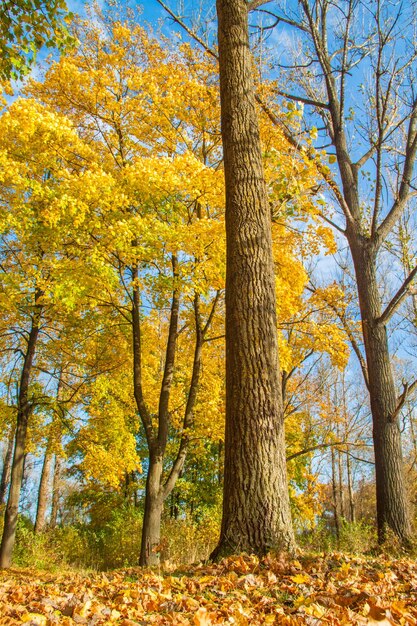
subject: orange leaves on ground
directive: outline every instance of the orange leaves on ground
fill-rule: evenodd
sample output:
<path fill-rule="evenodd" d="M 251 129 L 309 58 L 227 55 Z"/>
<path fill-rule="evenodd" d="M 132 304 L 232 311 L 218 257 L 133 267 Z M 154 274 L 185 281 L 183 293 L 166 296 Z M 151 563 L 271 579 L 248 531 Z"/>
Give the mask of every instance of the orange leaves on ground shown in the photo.
<path fill-rule="evenodd" d="M 399 560 L 351 558 L 336 554 L 301 558 L 297 561 L 268 557 L 261 561 L 254 557 L 231 557 L 216 565 L 199 565 L 180 572 L 161 573 L 132 569 L 86 575 L 72 572 L 56 575 L 25 570 L 15 570 L 0 573 L 0 625 L 28 624 L 42 626 L 82 624 L 90 625 L 113 624 L 132 626 L 144 624 L 206 626 L 233 624 L 238 626 L 272 624 L 296 625 L 330 624 L 334 625 L 351 624 L 409 625 L 417 623 L 417 566 L 413 561 Z"/>

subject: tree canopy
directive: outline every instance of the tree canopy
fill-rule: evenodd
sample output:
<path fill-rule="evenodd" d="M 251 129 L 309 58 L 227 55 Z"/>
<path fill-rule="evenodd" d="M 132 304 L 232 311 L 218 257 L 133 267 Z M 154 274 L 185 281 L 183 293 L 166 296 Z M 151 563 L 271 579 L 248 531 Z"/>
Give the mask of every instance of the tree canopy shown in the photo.
<path fill-rule="evenodd" d="M 70 17 L 65 0 L 4 0 L 0 6 L 0 80 L 7 80 L 11 78 L 22 78 L 34 63 L 38 52 L 44 47 L 62 49 L 72 41 L 66 23 Z"/>

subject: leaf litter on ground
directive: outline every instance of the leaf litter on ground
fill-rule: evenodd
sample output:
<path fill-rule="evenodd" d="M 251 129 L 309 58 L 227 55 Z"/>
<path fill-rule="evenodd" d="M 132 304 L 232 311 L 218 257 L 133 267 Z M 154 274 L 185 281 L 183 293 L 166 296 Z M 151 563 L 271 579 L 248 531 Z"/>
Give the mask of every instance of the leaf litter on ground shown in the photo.
<path fill-rule="evenodd" d="M 70 570 L 56 574 L 26 569 L 13 569 L 0 572 L 0 626 L 23 624 L 30 626 L 78 625 L 97 626 L 104 624 L 126 626 L 146 625 L 205 626 L 233 624 L 237 626 L 281 624 L 291 626 L 301 625 L 318 626 L 323 624 L 417 625 L 417 563 L 408 559 L 401 559 L 352 557 L 337 553 L 329 555 L 303 556 L 296 560 L 280 556 L 269 556 L 260 560 L 254 556 L 229 557 L 217 564 L 202 564 L 175 571 L 159 571 L 136 568 L 88 574 Z"/>

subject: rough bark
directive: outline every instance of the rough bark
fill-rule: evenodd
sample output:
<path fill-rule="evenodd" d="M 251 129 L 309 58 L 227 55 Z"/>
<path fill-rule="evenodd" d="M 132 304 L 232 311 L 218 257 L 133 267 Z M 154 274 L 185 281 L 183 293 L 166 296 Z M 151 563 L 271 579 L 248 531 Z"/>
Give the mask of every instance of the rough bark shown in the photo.
<path fill-rule="evenodd" d="M 62 459 L 57 455 L 55 455 L 55 459 L 53 479 L 52 498 L 52 502 L 50 524 L 50 528 L 55 528 L 57 524 L 59 509 L 60 487 L 60 483 L 62 467 Z"/>
<path fill-rule="evenodd" d="M 226 193 L 227 268 L 226 273 L 226 424 L 223 514 L 220 541 L 211 558 L 217 558 L 229 553 L 245 552 L 262 554 L 273 548 L 294 549 L 287 483 L 283 415 L 277 341 L 275 285 L 270 216 L 263 170 L 258 118 L 255 103 L 248 33 L 248 4 L 243 0 L 217 0 L 222 128 Z"/>
<path fill-rule="evenodd" d="M 50 477 L 53 458 L 53 455 L 49 445 L 48 445 L 45 452 L 40 481 L 38 496 L 37 508 L 35 525 L 34 529 L 35 533 L 39 533 L 44 530 L 46 523 L 46 511 L 48 503 L 48 498 L 50 491 Z"/>
<path fill-rule="evenodd" d="M 405 546 L 411 543 L 413 534 L 405 482 L 400 429 L 398 417 L 398 400 L 391 365 L 386 326 L 381 320 L 381 304 L 376 271 L 376 246 L 370 241 L 348 231 L 348 237 L 355 269 L 369 382 L 369 389 L 373 426 L 373 436 L 375 459 L 378 537 L 381 543 L 386 539 L 387 532 L 390 528 Z"/>
<path fill-rule="evenodd" d="M 413 268 L 385 310 L 381 314 L 381 299 L 377 284 L 378 252 L 405 210 L 415 189 L 412 183 L 417 152 L 417 100 L 410 87 L 409 77 L 415 68 L 414 51 L 399 61 L 392 48 L 395 36 L 405 37 L 414 32 L 415 15 L 408 14 L 407 21 L 400 20 L 401 8 L 391 15 L 383 3 L 364 8 L 369 19 L 364 22 L 358 3 L 348 2 L 345 11 L 339 11 L 340 22 L 337 27 L 338 49 L 331 52 L 329 42 L 336 37 L 331 11 L 339 5 L 327 0 L 319 3 L 299 0 L 300 13 L 297 18 L 293 9 L 287 13 L 287 2 L 280 3 L 281 18 L 305 37 L 307 54 L 300 64 L 294 93 L 278 92 L 283 97 L 310 105 L 319 118 L 335 151 L 341 184 L 329 174 L 329 169 L 311 153 L 312 160 L 339 204 L 346 220 L 343 226 L 323 214 L 324 219 L 347 238 L 354 263 L 363 332 L 366 363 L 365 367 L 359 347 L 354 344 L 369 392 L 372 415 L 376 471 L 379 540 L 384 541 L 387 528 L 391 529 L 402 543 L 409 545 L 412 539 L 412 528 L 409 508 L 405 491 L 405 480 L 398 417 L 399 411 L 407 395 L 407 388 L 398 399 L 391 369 L 386 324 L 408 293 L 410 285 L 417 275 L 417 267 Z M 358 87 L 353 76 L 362 60 L 368 77 L 363 110 L 367 117 L 364 121 L 359 115 L 357 123 L 348 112 L 346 94 Z M 363 202 L 360 194 L 359 175 L 371 158 L 375 165 L 375 183 L 370 218 L 361 208 L 370 206 L 367 188 Z M 359 136 L 368 141 L 359 159 L 354 162 L 358 146 L 353 142 L 354 151 L 350 151 L 348 137 Z M 297 149 L 301 142 L 284 126 L 283 131 L 289 142 Z M 398 118 L 391 113 L 394 101 L 403 120 L 397 128 Z M 263 104 L 271 120 L 282 127 L 278 118 Z M 390 175 L 395 173 L 396 180 L 390 201 Z M 366 46 L 368 51 L 361 59 L 356 56 L 359 48 Z M 318 68 L 312 80 L 311 63 Z M 401 154 L 388 162 L 386 156 Z M 355 35 L 361 31 L 361 44 Z M 327 94 L 318 100 L 317 93 Z M 370 130 L 366 138 L 365 128 Z"/>
<path fill-rule="evenodd" d="M 150 455 L 146 486 L 144 516 L 142 530 L 141 548 L 139 564 L 143 566 L 150 566 L 159 564 L 159 546 L 161 538 L 161 522 L 164 499 L 161 487 L 163 468 L 163 461 L 161 456 L 156 456 Z"/>
<path fill-rule="evenodd" d="M 39 301 L 42 296 L 41 292 L 37 289 L 26 351 L 24 357 L 19 390 L 15 445 L 12 466 L 10 489 L 5 513 L 3 534 L 0 549 L 0 568 L 10 568 L 15 539 L 18 515 L 18 510 L 23 476 L 27 428 L 32 409 L 28 394 L 33 362 L 39 333 L 42 307 Z"/>
<path fill-rule="evenodd" d="M 15 429 L 13 425 L 10 430 L 4 461 L 0 486 L 0 505 L 4 504 L 6 495 L 7 489 L 9 485 L 11 472 L 11 465 L 14 445 L 15 437 Z"/>

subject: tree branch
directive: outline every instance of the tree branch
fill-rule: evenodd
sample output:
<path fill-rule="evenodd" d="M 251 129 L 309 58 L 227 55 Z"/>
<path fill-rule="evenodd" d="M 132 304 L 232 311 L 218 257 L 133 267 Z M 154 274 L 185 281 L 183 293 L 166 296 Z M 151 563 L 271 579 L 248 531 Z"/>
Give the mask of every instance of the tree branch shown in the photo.
<path fill-rule="evenodd" d="M 416 388 L 417 384 L 417 378 L 410 385 L 407 383 L 403 383 L 403 391 L 398 399 L 398 403 L 396 408 L 394 412 L 390 417 L 390 421 L 393 422 L 395 421 L 406 401 L 411 392 Z"/>
<path fill-rule="evenodd" d="M 250 0 L 252 1 L 248 2 L 248 10 L 249 12 L 255 10 L 261 6 L 270 2 L 272 1 L 270 0 Z"/>
<path fill-rule="evenodd" d="M 189 36 L 202 46 L 205 51 L 211 56 L 217 60 L 218 60 L 218 56 L 216 52 L 207 45 L 194 31 L 189 28 L 181 18 L 177 15 L 161 0 L 156 0 L 165 11 L 170 15 L 174 22 L 178 24 L 181 28 L 185 30 Z"/>
<path fill-rule="evenodd" d="M 220 298 L 221 292 L 221 290 L 217 290 L 210 312 L 205 325 L 202 331 L 202 334 L 205 341 L 206 341 L 205 336 L 211 325 L 216 309 L 218 303 Z"/>
<path fill-rule="evenodd" d="M 376 149 L 377 145 L 372 145 L 370 149 L 359 158 L 353 165 L 357 171 L 369 160 L 374 153 Z"/>
<path fill-rule="evenodd" d="M 320 108 L 329 109 L 329 105 L 330 104 L 300 96 L 277 90 L 276 94 L 294 101 L 298 101 L 308 105 L 313 106 Z"/>
<path fill-rule="evenodd" d="M 288 25 L 303 31 L 304 32 L 308 32 L 308 29 L 300 23 L 294 21 L 288 18 L 277 15 L 271 11 L 264 9 L 260 9 L 259 12 L 268 15 L 272 17 L 276 20 L 276 26 L 280 22 L 284 23 Z M 302 67 L 307 67 L 311 65 L 312 61 L 307 64 Z"/>
<path fill-rule="evenodd" d="M 137 283 L 138 279 L 138 267 L 134 266 L 132 270 L 132 278 L 134 282 L 133 289 L 132 322 L 133 357 L 134 365 L 133 369 L 134 391 L 134 395 L 137 407 L 144 429 L 149 450 L 153 447 L 155 438 L 152 422 L 152 418 L 149 411 L 143 395 L 142 374 L 142 358 L 141 335 L 140 310 L 140 296 L 139 287 Z"/>
<path fill-rule="evenodd" d="M 353 442 L 339 441 L 334 442 L 330 442 L 318 444 L 302 450 L 292 454 L 286 457 L 287 462 L 296 458 L 317 450 L 330 447 L 337 446 L 347 446 L 358 447 L 358 444 Z M 362 460 L 361 458 L 357 460 Z M 367 460 L 363 462 L 368 462 Z"/>
<path fill-rule="evenodd" d="M 198 391 L 202 360 L 202 349 L 204 337 L 204 332 L 202 326 L 200 308 L 200 295 L 196 293 L 194 299 L 194 311 L 196 338 L 192 374 L 183 421 L 183 431 L 179 447 L 178 453 L 169 475 L 163 487 L 164 500 L 168 497 L 175 485 L 184 464 L 187 453 L 189 438 L 189 432 L 193 425 L 194 417 L 194 409 Z M 217 293 L 215 301 L 216 302 L 220 292 Z M 212 312 L 216 305 L 213 303 Z M 207 330 L 207 323 L 204 329 Z"/>
<path fill-rule="evenodd" d="M 417 149 L 417 100 L 414 101 L 407 134 L 407 141 L 405 153 L 405 158 L 400 186 L 397 197 L 394 202 L 391 209 L 376 231 L 378 237 L 383 241 L 388 236 L 397 220 L 403 211 L 406 202 L 409 196 Z"/>
<path fill-rule="evenodd" d="M 341 227 L 332 220 L 325 215 L 320 211 L 318 211 L 318 213 L 319 217 L 340 233 L 346 236 L 346 230 Z"/>
<path fill-rule="evenodd" d="M 168 414 L 170 394 L 174 370 L 178 332 L 179 312 L 180 304 L 179 291 L 176 283 L 178 276 L 178 264 L 176 255 L 172 255 L 172 266 L 173 288 L 169 327 L 166 349 L 164 370 L 160 394 L 158 410 L 158 434 L 159 452 L 164 455 L 168 437 L 168 426 L 169 418 Z"/>
<path fill-rule="evenodd" d="M 396 310 L 401 303 L 404 298 L 408 293 L 410 287 L 413 280 L 417 274 L 417 266 L 415 266 L 401 286 L 385 309 L 381 316 L 377 319 L 377 323 L 384 324 L 389 320 Z"/>

